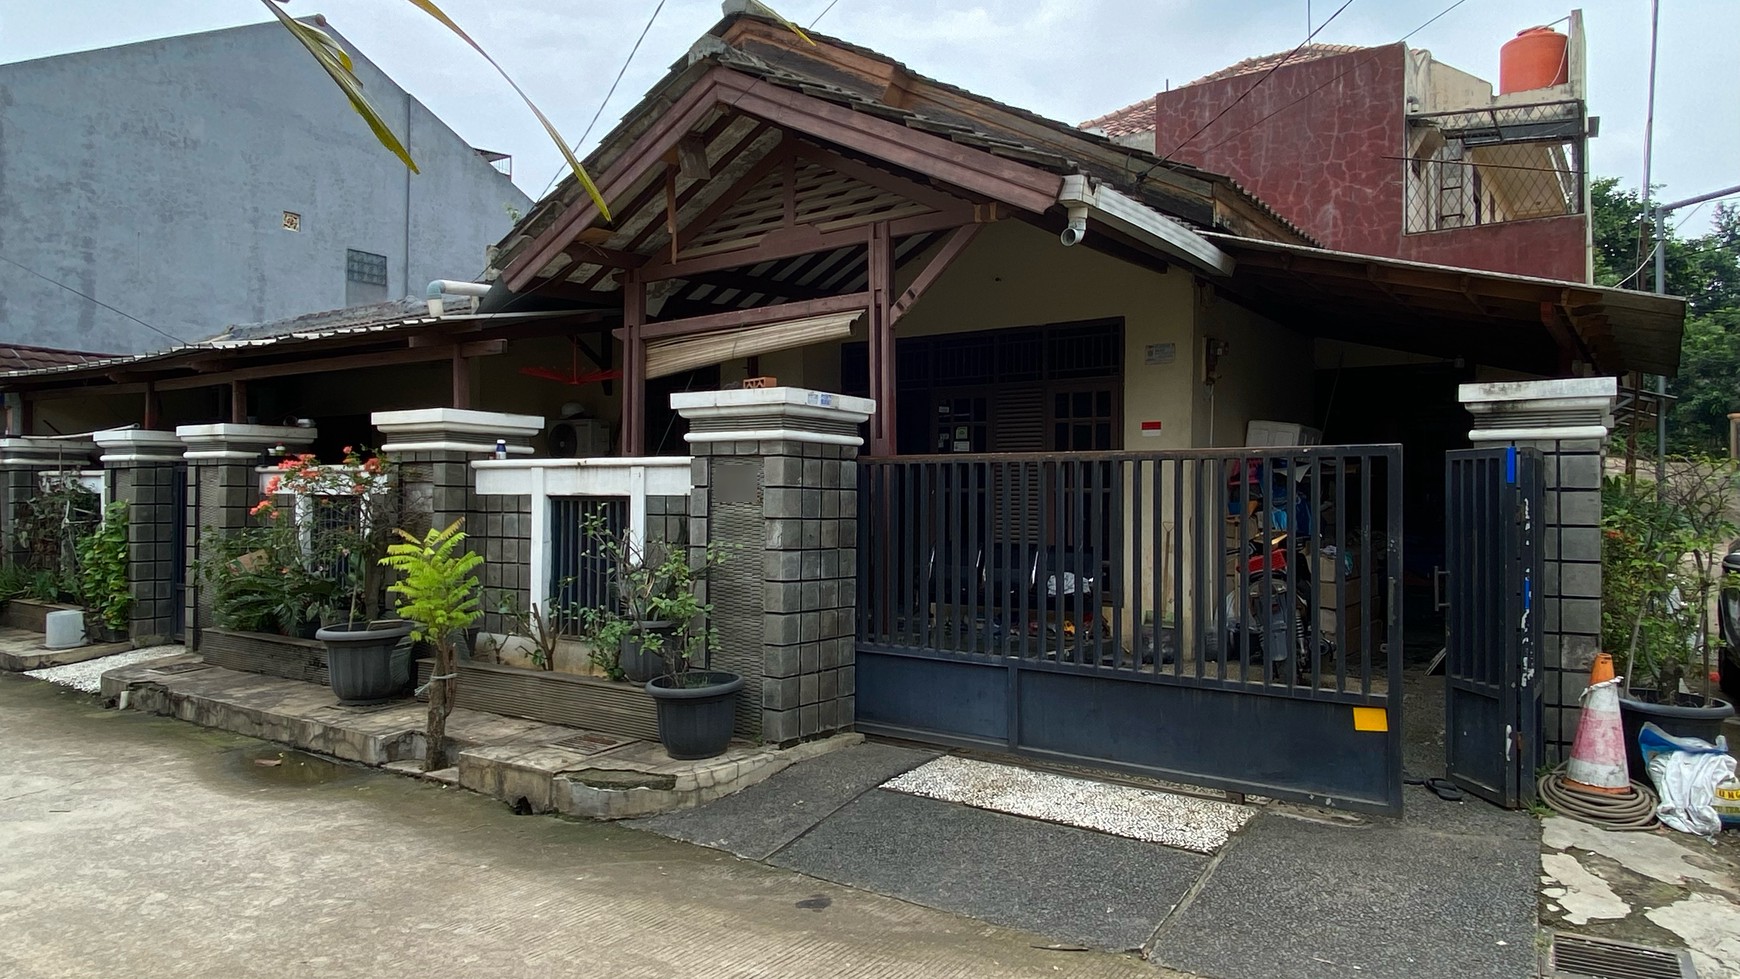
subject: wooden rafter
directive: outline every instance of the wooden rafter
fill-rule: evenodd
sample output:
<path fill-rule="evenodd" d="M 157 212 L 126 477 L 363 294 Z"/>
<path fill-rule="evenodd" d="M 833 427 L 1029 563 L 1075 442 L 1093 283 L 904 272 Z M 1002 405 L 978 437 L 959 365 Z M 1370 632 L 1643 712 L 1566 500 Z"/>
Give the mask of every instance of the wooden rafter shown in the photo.
<path fill-rule="evenodd" d="M 726 190 L 695 217 L 682 229 L 673 235 L 673 263 L 681 247 L 685 246 L 768 175 L 791 159 L 793 148 L 789 140 L 785 140 L 773 148 L 760 160 L 755 163 Z"/>
<path fill-rule="evenodd" d="M 810 300 L 805 300 L 648 323 L 641 330 L 642 339 L 648 341 L 695 335 L 752 326 L 766 325 L 794 319 L 866 308 L 870 301 L 870 294 L 862 292 Z"/>
<path fill-rule="evenodd" d="M 774 231 L 764 235 L 758 243 L 738 250 L 712 253 L 671 263 L 663 259 L 650 262 L 640 270 L 647 281 L 686 277 L 703 272 L 756 265 L 765 262 L 863 244 L 863 227 L 824 232 L 808 226 L 800 226 L 795 229 Z M 892 234 L 897 237 L 920 233 L 942 231 L 958 226 L 953 216 L 927 213 L 889 222 Z"/>
<path fill-rule="evenodd" d="M 925 292 L 947 269 L 975 238 L 982 226 L 974 223 L 957 228 L 948 235 L 937 253 L 918 274 L 907 288 L 890 304 L 889 321 L 891 328 L 920 299 Z"/>

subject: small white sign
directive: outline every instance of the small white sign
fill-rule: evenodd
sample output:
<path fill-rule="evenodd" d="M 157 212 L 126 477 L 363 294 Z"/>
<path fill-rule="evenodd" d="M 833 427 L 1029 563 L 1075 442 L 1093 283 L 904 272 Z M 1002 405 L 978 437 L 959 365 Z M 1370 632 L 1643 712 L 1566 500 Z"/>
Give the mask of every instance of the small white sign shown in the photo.
<path fill-rule="evenodd" d="M 1175 362 L 1176 356 L 1176 343 L 1167 342 L 1147 344 L 1144 349 L 1144 361 L 1146 365 L 1151 366 L 1169 365 Z"/>

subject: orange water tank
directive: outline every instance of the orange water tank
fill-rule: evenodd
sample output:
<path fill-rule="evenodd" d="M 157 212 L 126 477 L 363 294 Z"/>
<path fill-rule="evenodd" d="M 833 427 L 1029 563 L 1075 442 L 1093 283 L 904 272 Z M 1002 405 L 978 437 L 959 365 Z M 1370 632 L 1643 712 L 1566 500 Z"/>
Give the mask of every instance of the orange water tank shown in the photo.
<path fill-rule="evenodd" d="M 1548 27 L 1533 27 L 1521 32 L 1501 47 L 1499 94 L 1533 90 L 1566 83 L 1568 79 L 1568 37 Z"/>

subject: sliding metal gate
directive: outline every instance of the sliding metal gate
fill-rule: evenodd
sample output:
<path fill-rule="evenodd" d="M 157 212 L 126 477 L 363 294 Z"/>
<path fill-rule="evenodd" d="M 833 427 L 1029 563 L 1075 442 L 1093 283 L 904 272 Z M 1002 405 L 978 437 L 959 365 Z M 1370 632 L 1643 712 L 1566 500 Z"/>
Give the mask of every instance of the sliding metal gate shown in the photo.
<path fill-rule="evenodd" d="M 1521 807 L 1534 799 L 1534 770 L 1543 756 L 1540 733 L 1542 715 L 1538 646 L 1540 627 L 1533 600 L 1541 577 L 1542 454 L 1537 450 L 1509 447 L 1455 451 L 1446 455 L 1446 734 L 1447 772 L 1454 781 L 1483 798 L 1508 807 Z"/>
<path fill-rule="evenodd" d="M 1401 632 L 1401 449 L 1395 445 L 1160 452 L 898 457 L 860 460 L 857 726 L 866 732 L 952 745 L 980 747 L 1348 808 L 1397 813 L 1401 805 L 1401 657 L 1388 651 Z"/>

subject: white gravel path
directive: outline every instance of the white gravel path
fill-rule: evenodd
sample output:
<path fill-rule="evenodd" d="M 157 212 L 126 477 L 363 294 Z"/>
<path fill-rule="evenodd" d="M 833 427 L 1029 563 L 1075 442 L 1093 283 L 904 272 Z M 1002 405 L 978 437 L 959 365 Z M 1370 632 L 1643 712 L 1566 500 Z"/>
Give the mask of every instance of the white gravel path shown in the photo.
<path fill-rule="evenodd" d="M 1044 820 L 1203 853 L 1214 853 L 1258 811 L 1254 807 L 1079 778 L 945 755 L 886 782 L 881 788 L 1006 813 Z"/>
<path fill-rule="evenodd" d="M 24 675 L 69 687 L 88 693 L 99 693 L 101 675 L 109 670 L 143 661 L 164 658 L 185 653 L 186 647 L 178 645 L 165 645 L 127 651 L 78 663 L 25 672 Z"/>

